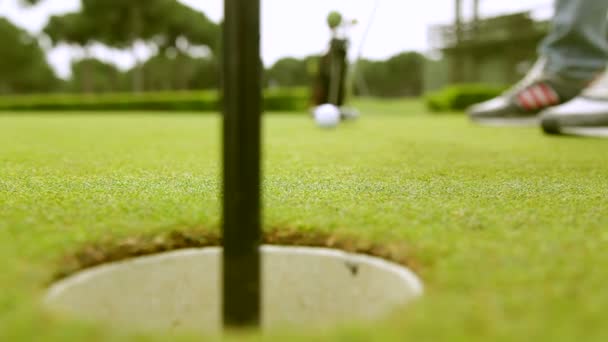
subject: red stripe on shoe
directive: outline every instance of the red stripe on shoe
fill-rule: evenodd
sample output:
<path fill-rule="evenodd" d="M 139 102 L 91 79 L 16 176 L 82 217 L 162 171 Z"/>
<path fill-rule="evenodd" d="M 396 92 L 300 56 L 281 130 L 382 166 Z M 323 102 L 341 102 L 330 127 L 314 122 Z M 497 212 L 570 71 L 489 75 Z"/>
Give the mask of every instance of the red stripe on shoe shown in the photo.
<path fill-rule="evenodd" d="M 529 97 L 525 96 L 525 92 L 523 92 L 518 95 L 518 102 L 519 106 L 523 108 L 525 110 L 529 110 L 527 111 L 533 110 L 533 108 L 534 104 L 530 102 Z"/>
<path fill-rule="evenodd" d="M 527 110 L 536 110 L 540 106 L 538 102 L 531 92 L 530 89 L 526 89 L 519 94 L 519 97 L 520 101 L 523 105 L 522 107 Z"/>
<path fill-rule="evenodd" d="M 540 84 L 531 88 L 530 91 L 531 95 L 535 98 L 536 102 L 539 104 L 539 108 L 543 108 L 551 105 L 550 100 L 546 97 L 544 92 Z"/>
<path fill-rule="evenodd" d="M 560 100 L 558 95 L 553 88 L 552 88 L 548 85 L 544 83 L 543 82 L 540 86 L 546 97 L 549 101 L 548 105 L 554 105 L 559 104 Z"/>

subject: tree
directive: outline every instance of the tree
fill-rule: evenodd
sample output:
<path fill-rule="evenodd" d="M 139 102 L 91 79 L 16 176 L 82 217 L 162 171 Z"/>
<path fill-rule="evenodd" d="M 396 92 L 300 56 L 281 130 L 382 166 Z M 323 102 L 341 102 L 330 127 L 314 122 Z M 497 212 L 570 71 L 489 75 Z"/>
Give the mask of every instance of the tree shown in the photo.
<path fill-rule="evenodd" d="M 386 61 L 388 75 L 391 76 L 389 80 L 390 91 L 388 93 L 389 96 L 418 96 L 422 94 L 424 87 L 424 70 L 426 58 L 420 54 L 415 52 L 406 52 L 393 56 Z"/>
<path fill-rule="evenodd" d="M 72 75 L 67 90 L 71 92 L 83 91 L 83 87 L 81 83 L 85 79 L 88 83 L 88 91 L 97 93 L 106 92 L 113 92 L 124 91 L 129 88 L 124 80 L 125 76 L 115 65 L 103 62 L 94 58 L 87 58 L 77 61 L 72 64 Z M 88 76 L 83 77 L 83 73 Z"/>
<path fill-rule="evenodd" d="M 189 83 L 189 89 L 218 89 L 220 86 L 220 64 L 217 58 L 211 57 L 212 58 L 198 59 L 197 66 L 191 79 Z"/>
<path fill-rule="evenodd" d="M 274 86 L 287 87 L 304 86 L 308 86 L 311 84 L 313 75 L 310 72 L 310 66 L 311 60 L 315 57 L 310 57 L 303 59 L 299 59 L 288 57 L 279 60 L 266 71 L 266 78 L 269 86 Z"/>
<path fill-rule="evenodd" d="M 200 68 L 213 68 L 217 66 L 214 62 L 219 54 L 219 49 L 221 34 L 220 26 L 210 20 L 206 15 L 176 1 L 173 1 L 168 18 L 167 27 L 156 39 L 159 46 L 159 57 L 172 67 L 169 71 L 173 76 L 173 89 L 198 88 L 196 80 L 193 78 L 195 73 L 201 73 Z M 207 81 L 207 85 L 216 84 L 215 79 L 219 79 L 219 69 L 209 71 L 218 75 L 203 75 L 202 85 Z"/>
<path fill-rule="evenodd" d="M 170 48 L 177 48 L 182 50 L 182 52 L 186 52 L 190 46 L 207 47 L 213 54 L 217 54 L 219 48 L 221 36 L 221 30 L 219 25 L 213 22 L 203 13 L 195 10 L 177 1 L 173 0 L 170 12 L 165 15 L 168 15 L 167 26 L 160 35 L 161 43 L 159 47 L 163 50 Z"/>
<path fill-rule="evenodd" d="M 173 0 L 82 0 L 82 13 L 96 24 L 99 41 L 111 47 L 129 49 L 135 61 L 135 66 L 133 76 L 133 91 L 143 90 L 143 84 L 144 80 L 141 68 L 142 61 L 137 53 L 136 47 L 138 42 L 149 43 L 167 27 L 168 18 Z"/>
<path fill-rule="evenodd" d="M 169 48 L 187 50 L 193 46 L 207 46 L 211 49 L 216 49 L 219 41 L 219 26 L 213 23 L 203 14 L 174 0 L 82 0 L 82 11 L 96 23 L 98 36 L 103 43 L 116 48 L 126 48 L 130 50 L 136 63 L 132 73 L 133 79 L 133 88 L 136 92 L 144 89 L 144 71 L 142 67 L 143 62 L 135 51 L 138 43 L 157 46 L 162 54 Z"/>
<path fill-rule="evenodd" d="M 92 18 L 87 17 L 85 13 L 79 12 L 74 13 L 70 13 L 59 16 L 52 16 L 43 31 L 51 40 L 54 45 L 62 43 L 80 47 L 84 53 L 84 59 L 89 59 L 93 57 L 90 51 L 91 47 L 95 42 L 98 37 L 96 27 L 93 22 Z M 92 92 L 93 88 L 92 71 L 86 68 L 93 65 L 90 63 L 84 63 L 80 81 L 81 89 L 85 92 Z"/>
<path fill-rule="evenodd" d="M 48 64 L 44 53 L 35 37 L 33 37 L 25 31 L 17 27 L 5 18 L 0 18 L 0 40 L 5 47 L 10 47 L 0 49 L 0 93 L 48 92 L 53 90 L 56 86 L 58 81 L 57 78 Z"/>
<path fill-rule="evenodd" d="M 139 43 L 158 46 L 160 55 L 171 49 L 178 49 L 185 53 L 193 47 L 207 46 L 212 51 L 217 51 L 219 44 L 220 30 L 218 25 L 212 22 L 202 13 L 182 4 L 176 0 L 82 0 L 82 11 L 92 19 L 98 29 L 100 40 L 107 45 L 118 48 L 126 48 L 131 50 L 135 63 L 132 74 L 133 80 L 133 90 L 138 91 L 143 90 L 145 82 L 144 78 L 143 61 L 138 57 L 135 46 Z"/>
<path fill-rule="evenodd" d="M 201 57 L 208 57 L 218 50 L 221 29 L 204 14 L 182 4 L 176 0 L 81 0 L 83 9 L 79 12 L 52 17 L 44 31 L 55 44 L 65 43 L 82 47 L 86 59 L 92 58 L 90 48 L 95 43 L 100 43 L 113 48 L 130 50 L 136 64 L 129 74 L 132 79 L 132 88 L 135 92 L 144 90 L 147 83 L 144 76 L 149 68 L 142 67 L 145 62 L 138 54 L 138 46 L 144 44 L 152 51 L 156 50 L 159 59 L 168 54 L 182 56 L 197 54 Z M 83 63 L 80 83 L 85 91 L 93 91 L 92 71 L 85 70 L 93 63 Z M 163 63 L 174 67 L 169 72 L 181 75 L 187 74 L 190 70 L 180 70 L 190 65 L 179 63 Z M 38 0 L 26 0 L 34 3 Z"/>
<path fill-rule="evenodd" d="M 424 69 L 426 58 L 420 54 L 415 52 L 406 52 L 394 56 L 384 61 L 377 61 L 363 60 L 358 63 L 356 78 L 363 79 L 367 89 L 361 89 L 358 81 L 356 84 L 356 92 L 359 94 L 384 97 L 417 96 L 421 95 L 424 88 Z"/>
<path fill-rule="evenodd" d="M 36 5 L 42 1 L 43 0 L 17 0 L 17 2 L 19 5 L 26 6 L 32 6 Z"/>
<path fill-rule="evenodd" d="M 168 53 L 166 54 L 159 54 L 149 59 L 143 66 L 146 75 L 145 90 L 170 90 L 217 89 L 219 86 L 219 66 L 214 57 L 196 58 L 184 53 Z M 129 74 L 133 73 L 132 69 Z"/>

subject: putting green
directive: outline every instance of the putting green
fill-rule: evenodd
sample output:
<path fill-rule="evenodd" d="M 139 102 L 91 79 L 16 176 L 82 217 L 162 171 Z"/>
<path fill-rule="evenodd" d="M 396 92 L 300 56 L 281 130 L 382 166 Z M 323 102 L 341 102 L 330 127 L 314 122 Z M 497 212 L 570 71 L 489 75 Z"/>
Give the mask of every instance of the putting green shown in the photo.
<path fill-rule="evenodd" d="M 363 326 L 342 326 L 320 335 L 304 330 L 289 330 L 265 336 L 269 340 L 414 340 L 453 341 L 490 340 L 603 341 L 607 339 L 608 295 L 604 289 L 608 279 L 608 231 L 608 140 L 544 137 L 537 128 L 491 128 L 472 126 L 460 115 L 427 115 L 419 102 L 360 102 L 363 118 L 332 131 L 318 130 L 306 115 L 272 115 L 265 117 L 265 228 L 353 236 L 382 245 L 398 243 L 426 285 L 424 299 L 383 321 Z M 0 115 L 0 270 L 0 341 L 30 341 L 131 340 L 130 332 L 72 321 L 44 313 L 40 302 L 46 286 L 61 266 L 62 257 L 91 243 L 109 238 L 126 241 L 133 235 L 153 236 L 174 230 L 217 230 L 219 218 L 219 117 L 207 115 L 111 114 L 38 114 Z M 169 336 L 144 336 L 142 340 L 167 340 Z M 178 336 L 172 340 L 196 341 L 196 336 Z"/>

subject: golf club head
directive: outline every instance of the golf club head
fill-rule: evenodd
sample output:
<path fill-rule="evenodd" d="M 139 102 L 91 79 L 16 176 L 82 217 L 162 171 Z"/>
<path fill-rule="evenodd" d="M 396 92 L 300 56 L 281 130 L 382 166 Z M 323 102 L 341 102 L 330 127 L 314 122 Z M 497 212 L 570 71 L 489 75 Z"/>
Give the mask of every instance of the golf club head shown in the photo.
<path fill-rule="evenodd" d="M 358 119 L 360 116 L 360 111 L 353 107 L 341 107 L 340 110 L 341 119 L 344 121 L 352 121 Z"/>

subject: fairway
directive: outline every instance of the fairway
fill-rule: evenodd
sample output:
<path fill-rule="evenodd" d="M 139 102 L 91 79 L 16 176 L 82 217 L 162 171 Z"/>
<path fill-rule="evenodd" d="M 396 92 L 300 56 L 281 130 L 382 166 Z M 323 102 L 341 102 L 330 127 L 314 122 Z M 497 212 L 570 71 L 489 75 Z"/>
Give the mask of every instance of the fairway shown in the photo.
<path fill-rule="evenodd" d="M 284 230 L 352 237 L 380 244 L 398 244 L 425 284 L 425 296 L 410 307 L 378 323 L 341 327 L 318 334 L 309 330 L 276 332 L 263 337 L 268 340 L 415 341 L 607 341 L 608 331 L 605 322 L 608 315 L 608 229 L 608 141 L 597 139 L 548 138 L 535 128 L 491 128 L 474 126 L 459 114 L 427 114 L 419 101 L 365 101 L 357 104 L 363 115 L 359 121 L 343 124 L 334 130 L 319 130 L 306 114 L 273 114 L 264 116 L 264 230 Z M 0 341 L 54 341 L 131 340 L 130 333 L 47 315 L 40 305 L 46 287 L 60 269 L 62 258 L 88 244 L 107 239 L 123 239 L 143 235 L 153 236 L 170 231 L 218 231 L 220 214 L 220 116 L 214 115 L 157 113 L 72 113 L 66 114 L 0 113 Z M 142 335 L 141 340 L 175 341 L 178 337 Z M 183 336 L 183 341 L 197 341 L 196 336 Z"/>

